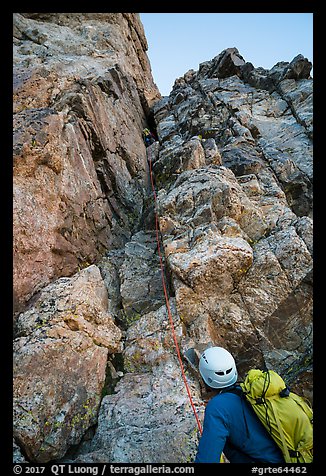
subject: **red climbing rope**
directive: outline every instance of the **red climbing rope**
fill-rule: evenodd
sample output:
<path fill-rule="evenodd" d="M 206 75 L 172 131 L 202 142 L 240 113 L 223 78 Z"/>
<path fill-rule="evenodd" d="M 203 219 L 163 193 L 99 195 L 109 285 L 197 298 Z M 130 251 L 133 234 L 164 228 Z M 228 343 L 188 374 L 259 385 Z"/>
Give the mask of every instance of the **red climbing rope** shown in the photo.
<path fill-rule="evenodd" d="M 162 278 L 162 282 L 165 298 L 166 304 L 172 335 L 176 350 L 180 366 L 183 379 L 189 399 L 194 415 L 195 416 L 200 434 L 202 434 L 202 429 L 200 421 L 194 404 L 192 398 L 189 386 L 187 381 L 183 364 L 178 343 L 176 335 L 171 311 L 170 307 L 168 294 L 166 285 L 165 281 L 164 266 L 162 258 L 160 241 L 159 234 L 159 224 L 157 210 L 157 197 L 155 189 L 153 176 L 152 165 L 151 150 L 147 147 L 147 154 L 148 158 L 150 175 L 151 185 L 154 197 L 155 207 L 155 221 L 156 237 Z"/>

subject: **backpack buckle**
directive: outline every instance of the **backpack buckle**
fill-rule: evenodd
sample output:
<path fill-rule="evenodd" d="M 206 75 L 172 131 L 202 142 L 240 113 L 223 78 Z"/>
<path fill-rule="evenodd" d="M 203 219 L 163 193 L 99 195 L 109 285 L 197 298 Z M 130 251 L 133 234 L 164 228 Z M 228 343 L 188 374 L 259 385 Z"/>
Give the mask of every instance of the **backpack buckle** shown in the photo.
<path fill-rule="evenodd" d="M 288 397 L 290 393 L 290 391 L 288 387 L 285 387 L 284 389 L 279 392 L 279 396 L 283 398 L 286 397 Z"/>

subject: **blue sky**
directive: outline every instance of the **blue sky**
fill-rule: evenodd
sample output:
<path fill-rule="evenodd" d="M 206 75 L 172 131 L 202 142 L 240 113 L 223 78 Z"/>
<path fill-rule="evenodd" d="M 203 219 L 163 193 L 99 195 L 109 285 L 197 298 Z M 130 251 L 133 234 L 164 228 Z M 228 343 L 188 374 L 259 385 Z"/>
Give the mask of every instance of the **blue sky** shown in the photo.
<path fill-rule="evenodd" d="M 150 59 L 154 80 L 162 95 L 169 95 L 176 78 L 182 76 L 190 69 L 198 70 L 199 64 L 212 59 L 225 49 L 231 47 L 236 47 L 245 60 L 252 63 L 256 68 L 261 67 L 269 69 L 279 61 L 291 61 L 297 54 L 302 54 L 312 62 L 313 58 L 313 13 L 140 13 L 140 17 L 143 24 L 149 48 L 147 53 Z"/>

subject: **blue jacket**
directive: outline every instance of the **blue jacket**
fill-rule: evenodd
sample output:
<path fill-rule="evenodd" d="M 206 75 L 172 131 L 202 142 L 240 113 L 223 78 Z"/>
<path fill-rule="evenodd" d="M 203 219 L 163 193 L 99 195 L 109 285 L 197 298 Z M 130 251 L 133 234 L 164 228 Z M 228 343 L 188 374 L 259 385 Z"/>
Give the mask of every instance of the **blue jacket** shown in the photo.
<path fill-rule="evenodd" d="M 226 392 L 217 395 L 210 400 L 206 407 L 202 435 L 200 439 L 197 454 L 195 459 L 195 463 L 219 463 L 222 451 L 230 444 L 232 448 L 236 448 L 249 457 L 256 461 L 272 463 L 285 463 L 281 452 L 250 406 L 243 397 L 235 393 Z M 237 459 L 229 462 L 250 462 Z"/>

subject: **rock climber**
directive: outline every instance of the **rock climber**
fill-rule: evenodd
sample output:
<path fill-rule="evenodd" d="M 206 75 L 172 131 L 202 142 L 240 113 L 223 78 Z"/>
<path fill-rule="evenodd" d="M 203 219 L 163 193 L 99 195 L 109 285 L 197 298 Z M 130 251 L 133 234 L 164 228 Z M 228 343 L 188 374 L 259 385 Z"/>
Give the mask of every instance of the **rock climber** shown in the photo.
<path fill-rule="evenodd" d="M 147 147 L 156 141 L 156 139 L 153 133 L 147 128 L 146 128 L 144 129 L 143 130 L 143 137 L 146 147 Z"/>
<path fill-rule="evenodd" d="M 199 371 L 203 380 L 210 390 L 214 389 L 218 393 L 210 399 L 206 407 L 205 412 L 202 435 L 199 442 L 195 463 L 219 463 L 222 451 L 230 463 L 284 463 L 284 459 L 280 450 L 243 396 L 241 396 L 242 389 L 237 383 L 238 375 L 234 358 L 226 349 L 219 347 L 210 347 L 203 352 L 199 361 Z"/>

